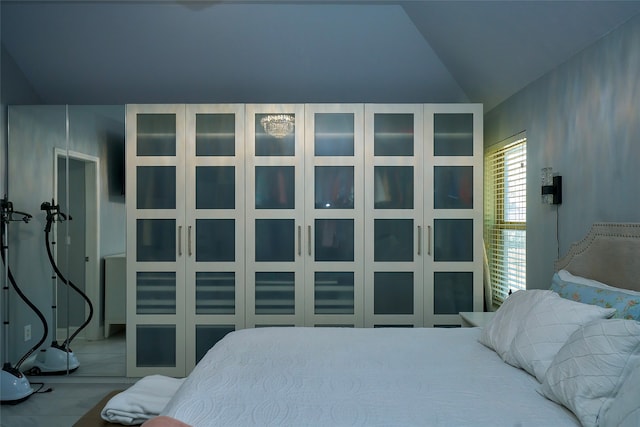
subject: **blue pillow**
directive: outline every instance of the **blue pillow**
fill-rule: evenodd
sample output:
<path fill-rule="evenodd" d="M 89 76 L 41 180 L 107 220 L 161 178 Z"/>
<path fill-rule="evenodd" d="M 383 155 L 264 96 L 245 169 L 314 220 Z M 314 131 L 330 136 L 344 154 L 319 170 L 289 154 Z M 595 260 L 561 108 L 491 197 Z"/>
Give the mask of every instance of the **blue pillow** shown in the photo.
<path fill-rule="evenodd" d="M 606 286 L 592 286 L 574 281 L 563 279 L 559 273 L 555 273 L 552 279 L 551 290 L 557 293 L 564 298 L 583 303 L 595 305 L 606 308 L 613 308 L 617 309 L 612 318 L 640 320 L 640 295 L 631 291 L 627 292 Z"/>

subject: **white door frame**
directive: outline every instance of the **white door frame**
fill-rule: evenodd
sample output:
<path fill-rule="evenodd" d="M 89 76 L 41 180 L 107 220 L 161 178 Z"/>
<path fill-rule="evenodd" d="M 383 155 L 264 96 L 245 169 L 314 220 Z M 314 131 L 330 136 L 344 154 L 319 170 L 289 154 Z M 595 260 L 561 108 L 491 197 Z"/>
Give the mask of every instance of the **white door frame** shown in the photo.
<path fill-rule="evenodd" d="M 93 317 L 85 329 L 82 335 L 85 339 L 92 340 L 102 339 L 104 335 L 103 328 L 100 324 L 102 314 L 101 309 L 102 305 L 100 287 L 100 201 L 99 197 L 100 181 L 100 158 L 77 152 L 56 148 L 54 155 L 54 189 L 55 199 L 58 200 L 58 159 L 61 158 L 78 160 L 83 162 L 85 166 L 85 183 L 86 217 L 85 244 L 87 261 L 85 267 L 85 293 L 92 303 L 93 307 Z"/>

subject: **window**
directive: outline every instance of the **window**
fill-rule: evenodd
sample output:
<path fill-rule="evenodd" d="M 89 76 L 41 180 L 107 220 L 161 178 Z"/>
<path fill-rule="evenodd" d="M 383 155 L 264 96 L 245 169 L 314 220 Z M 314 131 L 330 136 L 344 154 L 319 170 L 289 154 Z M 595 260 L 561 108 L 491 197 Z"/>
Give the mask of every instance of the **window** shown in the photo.
<path fill-rule="evenodd" d="M 500 306 L 509 293 L 526 287 L 526 135 L 520 134 L 490 148 L 485 153 L 485 177 L 484 238 L 491 278 L 492 300 L 494 307 Z"/>

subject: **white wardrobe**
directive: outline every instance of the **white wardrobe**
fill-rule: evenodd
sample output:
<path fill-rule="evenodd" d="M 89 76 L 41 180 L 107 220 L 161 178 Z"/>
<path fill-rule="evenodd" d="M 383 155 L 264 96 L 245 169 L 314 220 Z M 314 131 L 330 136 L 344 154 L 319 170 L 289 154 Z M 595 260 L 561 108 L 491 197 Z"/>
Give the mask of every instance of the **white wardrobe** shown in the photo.
<path fill-rule="evenodd" d="M 460 326 L 459 312 L 483 310 L 482 186 L 483 182 L 482 106 L 478 104 L 190 104 L 186 105 L 127 105 L 126 128 L 127 185 L 127 375 L 186 375 L 213 344 L 230 331 L 248 327 L 291 326 L 391 327 Z"/>

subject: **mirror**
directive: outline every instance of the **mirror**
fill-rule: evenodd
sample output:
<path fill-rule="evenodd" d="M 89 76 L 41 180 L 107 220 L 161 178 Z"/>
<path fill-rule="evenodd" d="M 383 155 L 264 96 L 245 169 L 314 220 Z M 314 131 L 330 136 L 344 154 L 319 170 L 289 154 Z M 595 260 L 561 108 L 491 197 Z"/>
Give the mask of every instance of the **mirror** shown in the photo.
<path fill-rule="evenodd" d="M 123 272 L 120 280 L 118 268 L 124 268 L 126 211 L 124 191 L 124 127 L 125 107 L 121 105 L 111 106 L 8 106 L 8 196 L 14 205 L 33 215 L 32 224 L 20 224 L 9 237 L 13 253 L 10 263 L 15 276 L 20 278 L 23 289 L 48 320 L 48 336 L 40 348 L 45 350 L 55 341 L 60 344 L 70 340 L 69 347 L 80 365 L 71 375 L 80 376 L 125 376 L 124 300 L 125 286 Z M 44 333 L 43 325 L 33 324 L 32 346 L 38 341 Z M 43 367 L 34 357 L 23 364 L 22 371 Z M 114 304 L 113 291 L 122 293 L 122 298 L 115 298 L 119 304 Z M 84 294 L 90 303 L 83 296 L 69 286 L 74 286 Z M 65 371 L 73 367 L 68 359 Z M 46 233 L 48 222 L 52 231 Z"/>

